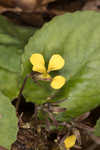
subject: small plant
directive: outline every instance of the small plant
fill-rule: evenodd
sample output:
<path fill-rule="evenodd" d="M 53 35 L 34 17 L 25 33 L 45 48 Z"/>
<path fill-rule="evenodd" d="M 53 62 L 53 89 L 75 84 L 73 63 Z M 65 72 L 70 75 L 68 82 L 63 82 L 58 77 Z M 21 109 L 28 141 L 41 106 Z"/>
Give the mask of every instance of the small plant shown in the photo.
<path fill-rule="evenodd" d="M 27 138 L 26 143 L 23 144 L 22 136 L 25 135 L 32 135 L 33 142 L 30 143 L 30 148 L 38 149 L 49 148 L 51 141 L 52 148 L 56 150 L 55 146 L 56 144 L 57 150 L 71 149 L 72 147 L 81 148 L 82 144 L 81 135 L 85 134 L 93 140 L 94 132 L 96 136 L 100 136 L 99 128 L 100 126 L 100 122 L 98 119 L 95 129 L 83 123 L 84 118 L 87 118 L 90 111 L 100 105 L 100 42 L 100 26 L 99 28 L 100 20 L 100 14 L 96 12 L 90 12 L 79 12 L 72 14 L 66 14 L 55 18 L 50 22 L 44 25 L 41 29 L 37 31 L 33 28 L 24 28 L 10 24 L 4 17 L 0 16 L 0 56 L 2 56 L 0 60 L 0 123 L 1 124 L 0 131 L 0 145 L 10 149 L 12 143 L 12 150 L 16 144 L 20 143 L 25 149 L 31 140 Z M 34 111 L 30 109 L 26 113 L 23 107 L 30 106 L 30 103 L 34 105 Z M 15 108 L 16 106 L 16 113 L 11 103 L 13 99 L 16 99 Z M 23 129 L 23 135 L 20 133 L 20 129 Z M 55 135 L 53 139 L 51 140 L 51 134 Z M 17 127 L 17 116 L 18 118 L 18 130 Z M 35 136 L 39 139 L 37 142 Z M 12 115 L 14 119 L 10 119 Z M 5 122 L 7 122 L 7 126 L 5 126 Z M 33 145 L 34 142 L 37 145 Z M 17 131 L 18 135 L 16 136 Z"/>

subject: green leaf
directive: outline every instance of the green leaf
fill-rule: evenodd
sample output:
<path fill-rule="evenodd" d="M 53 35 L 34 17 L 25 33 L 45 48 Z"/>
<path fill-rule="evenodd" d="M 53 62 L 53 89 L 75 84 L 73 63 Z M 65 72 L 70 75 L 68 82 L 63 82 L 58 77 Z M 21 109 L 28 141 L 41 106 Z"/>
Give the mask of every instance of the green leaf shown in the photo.
<path fill-rule="evenodd" d="M 98 119 L 96 123 L 94 134 L 97 136 L 100 136 L 100 119 Z"/>
<path fill-rule="evenodd" d="M 8 98 L 6 97 L 0 92 L 0 145 L 2 146 L 10 149 L 11 144 L 16 140 L 17 128 L 17 120 L 16 116 L 15 109 L 11 104 Z"/>
<path fill-rule="evenodd" d="M 24 50 L 24 47 L 30 37 L 32 36 L 36 29 L 34 28 L 30 28 L 18 26 L 13 24 L 6 18 L 2 16 L 0 16 L 0 57 L 1 55 L 0 62 L 0 89 L 3 93 L 4 94 L 10 98 L 11 101 L 17 94 L 18 96 L 18 90 L 19 92 L 18 85 L 19 76 L 21 69 L 21 57 Z"/>
<path fill-rule="evenodd" d="M 0 62 L 0 67 L 4 67 L 3 68 L 13 72 L 20 72 L 20 68 L 21 64 L 20 59 L 21 61 L 21 55 L 23 52 L 24 47 L 27 42 L 29 38 L 35 31 L 35 29 L 31 28 L 29 28 L 17 26 L 11 23 L 5 18 L 2 16 L 0 16 L 0 57 L 1 55 Z"/>
<path fill-rule="evenodd" d="M 18 45 L 18 47 L 20 43 L 20 46 L 22 49 L 27 42 L 31 35 L 32 37 L 33 33 L 37 30 L 34 28 L 29 27 L 14 25 L 16 24 L 11 23 L 6 17 L 0 16 L 0 37 L 3 37 L 1 38 L 0 39 L 0 43 L 5 44 Z"/>
<path fill-rule="evenodd" d="M 17 72 L 16 74 L 12 72 L 10 72 L 1 68 L 0 69 L 0 89 L 5 96 L 9 97 L 10 100 L 12 100 L 17 96 L 19 91 L 18 86 L 18 76 Z"/>
<path fill-rule="evenodd" d="M 50 58 L 53 54 L 60 54 L 64 58 L 65 62 L 64 68 L 59 71 L 54 71 L 56 72 L 51 74 L 55 75 L 55 74 L 62 75 L 67 79 L 67 81 L 63 88 L 58 91 L 51 89 L 49 85 L 45 85 L 43 84 L 41 88 L 37 85 L 31 80 L 29 79 L 23 93 L 25 97 L 26 97 L 28 101 L 32 101 L 40 104 L 47 101 L 47 97 L 55 93 L 57 95 L 51 101 L 64 100 L 59 104 L 61 108 L 62 107 L 67 108 L 67 111 L 65 113 L 61 113 L 58 119 L 62 120 L 66 120 L 72 118 L 90 110 L 94 108 L 100 104 L 100 47 L 100 13 L 95 12 L 91 11 L 92 12 L 88 11 L 84 12 L 68 13 L 61 16 L 58 16 L 48 23 L 44 25 L 42 29 L 36 32 L 36 33 L 29 41 L 29 42 L 25 48 L 25 51 L 22 58 L 23 65 L 22 68 L 22 76 L 23 80 L 27 74 L 31 72 L 32 66 L 29 61 L 30 56 L 34 53 L 41 53 L 44 57 L 47 65 Z"/>
<path fill-rule="evenodd" d="M 1 55 L 0 63 L 0 67 L 1 67 L 8 70 L 9 71 L 16 72 L 20 72 L 21 66 L 21 55 L 20 48 L 19 50 L 16 46 L 12 46 L 0 45 L 0 57 Z"/>

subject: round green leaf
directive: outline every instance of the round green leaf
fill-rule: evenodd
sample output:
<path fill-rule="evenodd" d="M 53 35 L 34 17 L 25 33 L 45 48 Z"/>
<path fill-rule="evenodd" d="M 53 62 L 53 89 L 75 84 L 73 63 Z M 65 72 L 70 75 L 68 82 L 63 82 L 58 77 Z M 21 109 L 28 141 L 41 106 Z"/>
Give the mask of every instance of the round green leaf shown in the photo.
<path fill-rule="evenodd" d="M 35 102 L 40 104 L 41 103 L 46 102 L 48 97 L 55 93 L 55 98 L 52 99 L 52 101 L 63 100 L 59 105 L 62 107 L 67 108 L 67 111 L 57 118 L 59 119 L 66 120 L 66 119 L 75 117 L 81 114 L 94 108 L 100 104 L 100 47 L 100 13 L 87 11 L 87 12 L 68 13 L 61 16 L 56 17 L 51 21 L 43 26 L 43 28 L 38 31 L 29 41 L 29 42 L 25 48 L 25 51 L 22 58 L 22 76 L 23 80 L 27 74 L 31 72 L 32 66 L 29 61 L 30 56 L 34 53 L 40 53 L 43 55 L 47 65 L 50 58 L 53 54 L 60 54 L 64 58 L 65 62 L 64 68 L 52 74 L 54 76 L 55 74 L 59 75 L 63 75 L 67 80 L 66 85 L 58 91 L 51 89 L 49 84 L 45 85 L 41 83 L 42 89 L 37 85 L 30 79 L 28 81 L 23 93 L 27 100 Z"/>

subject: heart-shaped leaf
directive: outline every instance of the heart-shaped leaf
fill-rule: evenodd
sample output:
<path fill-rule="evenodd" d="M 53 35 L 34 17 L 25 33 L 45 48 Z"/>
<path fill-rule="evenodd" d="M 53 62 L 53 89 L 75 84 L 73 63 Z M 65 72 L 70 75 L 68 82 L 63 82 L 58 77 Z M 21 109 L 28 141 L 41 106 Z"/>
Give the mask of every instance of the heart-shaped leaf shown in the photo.
<path fill-rule="evenodd" d="M 37 85 L 30 79 L 28 81 L 23 92 L 24 96 L 30 101 L 33 101 L 40 104 L 47 101 L 48 97 L 55 94 L 55 98 L 52 98 L 52 101 L 65 100 L 58 104 L 62 107 L 67 108 L 67 111 L 57 118 L 63 120 L 77 116 L 94 108 L 100 104 L 100 47 L 100 14 L 96 12 L 92 12 L 86 11 L 88 12 L 77 12 L 72 14 L 68 13 L 61 16 L 56 17 L 51 21 L 43 26 L 43 28 L 37 32 L 29 41 L 29 42 L 25 48 L 25 52 L 22 59 L 23 64 L 22 69 L 22 76 L 23 80 L 27 74 L 31 72 L 32 66 L 29 61 L 30 56 L 34 53 L 40 53 L 43 55 L 47 65 L 50 58 L 53 54 L 60 54 L 64 58 L 65 62 L 64 68 L 62 70 L 55 72 L 58 75 L 63 75 L 67 81 L 65 85 L 58 91 L 51 89 L 49 84 L 41 84 L 42 88 Z"/>

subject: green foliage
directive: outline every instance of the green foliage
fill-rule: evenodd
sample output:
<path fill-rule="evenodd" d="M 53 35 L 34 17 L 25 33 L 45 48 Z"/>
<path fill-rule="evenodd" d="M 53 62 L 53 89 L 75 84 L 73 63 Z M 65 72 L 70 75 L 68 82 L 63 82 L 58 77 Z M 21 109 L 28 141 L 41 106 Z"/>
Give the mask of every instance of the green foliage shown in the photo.
<path fill-rule="evenodd" d="M 17 126 L 17 120 L 15 110 L 13 106 L 11 105 L 10 101 L 18 95 L 19 90 L 18 86 L 19 76 L 21 69 L 21 57 L 24 50 L 24 47 L 27 42 L 29 38 L 35 31 L 35 29 L 31 28 L 21 27 L 10 23 L 5 17 L 1 16 L 0 17 L 0 57 L 1 55 L 0 62 L 0 145 L 10 149 L 11 144 L 16 140 Z"/>
<path fill-rule="evenodd" d="M 11 104 L 9 99 L 0 92 L 0 145 L 10 149 L 11 144 L 16 140 L 17 128 L 17 121 L 15 109 Z"/>
<path fill-rule="evenodd" d="M 34 36 L 31 35 L 36 31 L 31 28 L 24 28 L 11 24 L 8 20 L 1 16 L 0 17 L 0 57 L 1 55 L 0 64 L 0 116 L 1 114 L 0 123 L 0 145 L 10 147 L 11 143 L 15 140 L 16 126 L 17 125 L 16 120 L 14 109 L 9 102 L 11 100 L 18 95 L 19 90 L 22 83 L 26 75 L 32 71 L 32 66 L 29 60 L 30 56 L 34 53 L 41 53 L 44 57 L 47 65 L 50 58 L 53 54 L 60 54 L 64 58 L 65 62 L 64 68 L 59 71 L 52 72 L 51 76 L 57 75 L 61 75 L 65 77 L 67 81 L 63 88 L 57 91 L 51 88 L 49 83 L 45 82 L 40 82 L 40 87 L 29 78 L 23 93 L 27 101 L 31 101 L 39 104 L 43 104 L 44 102 L 48 102 L 48 97 L 55 95 L 49 102 L 54 102 L 62 100 L 59 106 L 67 109 L 67 111 L 63 113 L 60 113 L 56 116 L 58 120 L 62 121 L 70 119 L 90 110 L 94 108 L 100 104 L 100 43 L 100 18 L 100 14 L 96 12 L 86 12 L 79 12 L 71 14 L 71 13 L 56 17 L 51 21 L 43 26 L 43 28 L 36 32 Z M 97 123 L 95 133 L 98 137 L 99 132 L 97 135 L 99 123 Z M 23 49 L 26 44 L 25 51 Z"/>
<path fill-rule="evenodd" d="M 96 124 L 94 133 L 96 136 L 100 136 L 100 119 L 99 119 Z"/>
<path fill-rule="evenodd" d="M 0 57 L 1 55 L 0 62 L 0 90 L 7 96 L 12 100 L 12 99 L 18 95 L 18 90 L 19 92 L 18 86 L 19 74 L 21 70 L 21 56 L 24 50 L 24 47 L 27 42 L 29 38 L 35 31 L 35 29 L 31 28 L 17 26 L 9 22 L 5 17 L 1 16 L 0 17 Z"/>
<path fill-rule="evenodd" d="M 36 30 L 32 28 L 22 27 L 11 23 L 9 20 L 2 16 L 0 16 L 0 44 L 9 45 L 15 45 L 17 47 L 23 48 L 24 46 L 27 42 L 30 37 L 31 36 L 32 36 L 35 31 Z"/>
<path fill-rule="evenodd" d="M 17 96 L 18 94 L 19 89 L 18 88 L 18 82 L 17 84 L 18 79 L 17 74 L 16 74 L 12 72 L 10 72 L 4 69 L 0 68 L 0 89 L 4 95 L 9 97 L 10 101 L 11 100 Z"/>
<path fill-rule="evenodd" d="M 28 101 L 32 101 L 40 104 L 47 101 L 47 97 L 55 93 L 55 97 L 50 101 L 56 101 L 66 99 L 59 104 L 61 108 L 62 107 L 67 108 L 67 112 L 58 114 L 58 120 L 66 120 L 72 118 L 90 110 L 94 108 L 100 104 L 100 47 L 100 14 L 96 12 L 92 12 L 86 11 L 88 12 L 77 12 L 72 14 L 68 13 L 64 15 L 56 17 L 51 21 L 43 26 L 43 28 L 36 32 L 36 33 L 29 41 L 25 49 L 22 59 L 23 64 L 22 69 L 22 76 L 23 80 L 27 74 L 31 72 L 32 66 L 29 61 L 29 57 L 34 53 L 41 53 L 44 57 L 47 65 L 49 60 L 52 55 L 56 53 L 61 55 L 65 60 L 65 64 L 64 68 L 56 73 L 64 76 L 67 80 L 66 84 L 63 88 L 58 91 L 51 89 L 49 85 L 47 89 L 46 85 L 41 83 L 42 88 L 38 87 L 33 81 L 29 79 L 25 87 L 24 94 Z M 54 73 L 51 74 L 54 75 Z"/>

